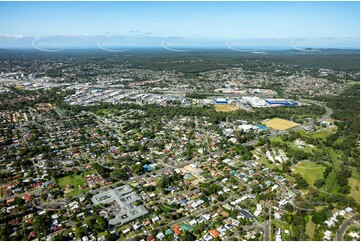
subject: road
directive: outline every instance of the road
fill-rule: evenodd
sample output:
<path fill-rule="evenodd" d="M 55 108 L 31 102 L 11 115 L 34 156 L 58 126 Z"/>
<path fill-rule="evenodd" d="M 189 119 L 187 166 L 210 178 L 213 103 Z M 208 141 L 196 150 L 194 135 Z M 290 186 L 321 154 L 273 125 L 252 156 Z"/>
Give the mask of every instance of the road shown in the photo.
<path fill-rule="evenodd" d="M 271 204 L 268 204 L 268 219 L 265 221 L 264 226 L 264 241 L 270 241 L 270 234 L 271 228 L 270 230 L 271 222 L 271 215 L 272 217 L 271 211 L 272 207 Z"/>
<path fill-rule="evenodd" d="M 41 198 L 34 198 L 32 201 L 33 206 L 41 210 L 54 211 L 59 211 L 63 210 L 66 204 L 68 204 L 67 200 L 65 199 L 59 199 L 48 203 L 41 200 Z M 59 208 L 50 208 L 53 206 L 62 206 Z M 37 203 L 36 205 L 36 200 L 40 200 L 39 205 Z"/>
<path fill-rule="evenodd" d="M 239 232 L 240 231 L 236 231 L 233 235 L 230 236 L 225 238 L 224 241 L 229 241 L 235 238 L 236 239 L 238 240 Z"/>
<path fill-rule="evenodd" d="M 332 113 L 333 115 L 333 110 L 330 108 L 324 105 L 322 106 L 326 109 L 326 113 L 322 118 L 318 119 L 318 122 L 322 122 L 326 120 L 331 117 Z"/>
<path fill-rule="evenodd" d="M 312 100 L 307 100 L 306 102 L 320 106 L 321 106 L 326 109 L 326 114 L 317 120 L 319 122 L 325 121 L 326 120 L 331 117 L 332 113 L 333 115 L 333 110 L 325 105 L 326 104 L 322 103 Z"/>
<path fill-rule="evenodd" d="M 340 229 L 336 234 L 336 241 L 342 241 L 344 232 L 345 232 L 348 226 L 349 225 L 354 223 L 355 222 L 355 218 L 353 217 L 347 220 L 341 225 Z"/>

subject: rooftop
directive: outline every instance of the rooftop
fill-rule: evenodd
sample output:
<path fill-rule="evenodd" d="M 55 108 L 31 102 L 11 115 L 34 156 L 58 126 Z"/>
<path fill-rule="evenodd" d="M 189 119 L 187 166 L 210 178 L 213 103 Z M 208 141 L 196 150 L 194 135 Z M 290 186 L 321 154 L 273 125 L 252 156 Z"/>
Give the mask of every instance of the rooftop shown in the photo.
<path fill-rule="evenodd" d="M 120 187 L 103 192 L 92 197 L 92 200 L 95 205 L 104 204 L 109 204 L 115 201 L 120 208 L 120 210 L 115 216 L 115 218 L 109 220 L 109 225 L 123 224 L 133 220 L 139 217 L 148 213 L 147 209 L 142 205 L 134 207 L 132 203 L 141 199 L 132 189 L 129 185 L 125 185 Z"/>

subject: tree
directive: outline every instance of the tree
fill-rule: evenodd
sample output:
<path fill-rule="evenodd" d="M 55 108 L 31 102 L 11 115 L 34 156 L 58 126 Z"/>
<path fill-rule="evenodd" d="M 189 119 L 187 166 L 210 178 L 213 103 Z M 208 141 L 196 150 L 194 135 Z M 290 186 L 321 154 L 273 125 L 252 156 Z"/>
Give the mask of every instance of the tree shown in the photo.
<path fill-rule="evenodd" d="M 294 210 L 293 206 L 291 205 L 293 204 L 288 203 L 286 205 L 285 203 L 285 207 L 284 205 L 285 210 L 289 212 L 293 212 Z"/>
<path fill-rule="evenodd" d="M 303 188 L 307 188 L 309 185 L 307 181 L 299 174 L 296 174 L 295 177 L 296 182 L 298 187 Z"/>
<path fill-rule="evenodd" d="M 321 188 L 325 183 L 325 180 L 323 179 L 317 179 L 314 183 L 314 184 L 317 188 Z"/>
<path fill-rule="evenodd" d="M 78 226 L 80 227 L 76 227 L 75 231 L 75 235 L 77 238 L 81 238 L 86 235 L 86 228 L 82 226 Z"/>
<path fill-rule="evenodd" d="M 184 241 L 195 241 L 197 238 L 194 234 L 187 231 L 184 231 L 180 237 L 181 240 Z"/>
<path fill-rule="evenodd" d="M 339 192 L 345 194 L 349 194 L 351 189 L 351 187 L 347 185 L 343 185 L 345 186 L 341 186 L 339 189 Z"/>
<path fill-rule="evenodd" d="M 327 219 L 327 215 L 325 211 L 323 210 L 319 211 L 318 211 L 314 213 L 312 217 L 312 221 L 316 224 L 321 224 Z"/>

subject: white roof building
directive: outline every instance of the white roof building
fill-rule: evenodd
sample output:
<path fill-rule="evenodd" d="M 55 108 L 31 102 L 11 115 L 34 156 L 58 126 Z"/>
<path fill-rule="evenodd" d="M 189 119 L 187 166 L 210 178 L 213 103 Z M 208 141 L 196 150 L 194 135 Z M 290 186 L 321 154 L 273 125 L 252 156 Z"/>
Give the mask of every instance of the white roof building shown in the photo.
<path fill-rule="evenodd" d="M 324 236 L 323 239 L 331 240 L 331 238 L 332 232 L 328 230 L 324 232 Z"/>
<path fill-rule="evenodd" d="M 258 204 L 256 206 L 256 212 L 255 210 L 254 214 L 256 217 L 260 215 L 262 211 L 262 205 Z"/>

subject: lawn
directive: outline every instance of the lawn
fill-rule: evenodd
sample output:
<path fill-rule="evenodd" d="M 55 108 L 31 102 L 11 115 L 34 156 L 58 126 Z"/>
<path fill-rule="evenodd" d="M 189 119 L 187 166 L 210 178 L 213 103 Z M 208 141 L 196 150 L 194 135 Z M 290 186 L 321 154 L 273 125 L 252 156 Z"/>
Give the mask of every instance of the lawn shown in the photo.
<path fill-rule="evenodd" d="M 115 115 L 119 115 L 123 113 L 124 112 L 116 109 L 108 108 L 110 109 L 102 109 L 97 111 L 96 114 L 99 115 L 108 115 L 112 114 Z"/>
<path fill-rule="evenodd" d="M 235 106 L 229 105 L 231 104 L 226 104 L 222 105 L 222 104 L 219 105 L 215 104 L 214 107 L 217 112 L 229 112 L 239 110 L 239 108 Z"/>
<path fill-rule="evenodd" d="M 324 128 L 318 131 L 312 132 L 307 132 L 303 130 L 299 130 L 296 132 L 299 132 L 303 137 L 308 138 L 318 138 L 323 140 L 326 141 L 329 136 L 335 132 L 337 128 Z"/>
<path fill-rule="evenodd" d="M 274 118 L 267 121 L 262 122 L 262 124 L 266 125 L 268 127 L 272 128 L 276 130 L 286 130 L 297 126 L 300 124 L 284 119 L 278 118 Z"/>
<path fill-rule="evenodd" d="M 269 162 L 267 158 L 265 155 L 262 155 L 259 161 L 260 161 L 260 163 L 264 164 L 267 168 L 272 169 L 276 168 L 274 167 L 276 166 Z"/>
<path fill-rule="evenodd" d="M 359 81 L 351 80 L 347 80 L 346 82 L 350 85 L 357 85 L 361 83 Z"/>
<path fill-rule="evenodd" d="M 319 138 L 325 141 L 326 141 L 329 136 L 335 132 L 335 130 L 330 128 L 325 128 L 327 129 L 323 129 L 319 131 L 316 131 L 312 133 L 311 134 L 313 138 Z"/>
<path fill-rule="evenodd" d="M 66 193 L 65 197 L 70 197 L 75 195 L 79 193 L 85 192 L 90 189 L 85 189 L 83 190 L 79 188 L 79 184 L 81 186 L 85 184 L 85 180 L 83 176 L 83 175 L 77 175 L 74 174 L 58 179 L 58 184 L 61 188 L 65 190 L 67 184 L 71 185 L 75 186 L 74 187 L 71 191 Z M 87 174 L 83 174 L 85 175 Z"/>
<path fill-rule="evenodd" d="M 282 230 L 282 238 L 287 240 L 287 237 L 291 235 L 289 234 L 285 234 L 285 230 L 288 230 L 291 234 L 292 232 L 292 230 L 291 225 L 290 225 L 287 223 L 283 221 L 277 220 L 273 220 L 275 219 L 271 220 L 272 227 L 275 228 L 281 228 Z M 273 240 L 274 240 L 276 235 L 274 234 L 272 234 Z"/>
<path fill-rule="evenodd" d="M 97 236 L 98 238 L 102 236 L 104 236 L 109 232 L 105 231 L 104 232 L 98 233 Z"/>
<path fill-rule="evenodd" d="M 15 88 L 18 90 L 25 90 L 25 87 L 22 85 L 17 85 Z"/>
<path fill-rule="evenodd" d="M 283 230 L 290 230 L 290 225 L 287 223 L 282 221 L 276 220 L 272 219 L 274 220 L 271 220 L 271 222 L 275 227 L 280 228 Z"/>
<path fill-rule="evenodd" d="M 350 196 L 354 198 L 359 205 L 360 203 L 360 175 L 354 170 L 352 173 L 352 177 L 350 178 L 348 178 L 348 183 L 351 188 L 350 192 Z"/>
<path fill-rule="evenodd" d="M 83 177 L 86 177 L 87 175 L 96 174 L 98 173 L 93 169 L 85 171 L 82 172 Z"/>
<path fill-rule="evenodd" d="M 334 164 L 336 170 L 339 171 L 341 167 L 340 160 L 338 158 L 337 154 L 332 148 L 328 148 L 327 150 L 330 158 L 333 163 L 333 166 Z"/>
<path fill-rule="evenodd" d="M 161 207 L 163 211 L 167 213 L 168 212 L 173 212 L 177 210 L 177 208 L 175 208 L 170 205 L 165 205 Z"/>
<path fill-rule="evenodd" d="M 333 184 L 335 180 L 336 178 L 336 174 L 334 170 L 328 175 L 328 176 L 325 182 L 325 184 L 323 190 L 330 193 L 334 194 L 338 194 L 339 186 L 337 182 L 337 180 L 334 185 Z M 333 185 L 333 188 L 332 186 Z"/>
<path fill-rule="evenodd" d="M 306 225 L 306 234 L 311 238 L 313 238 L 313 236 L 316 226 L 317 225 L 312 222 L 312 215 L 309 219 L 308 223 Z"/>
<path fill-rule="evenodd" d="M 337 145 L 342 143 L 346 138 L 345 136 L 341 136 L 339 137 L 338 137 L 334 143 L 333 144 L 333 145 Z"/>
<path fill-rule="evenodd" d="M 294 166 L 295 172 L 301 174 L 304 179 L 311 185 L 313 186 L 314 182 L 318 179 L 323 177 L 323 173 L 326 168 L 325 166 L 308 161 L 303 161 Z"/>
<path fill-rule="evenodd" d="M 281 137 L 274 137 L 270 139 L 271 144 L 279 143 L 282 144 L 288 144 L 286 145 L 294 150 L 301 150 L 310 153 L 314 150 L 320 150 L 316 147 L 310 147 L 312 146 L 305 144 L 307 145 L 303 148 L 299 148 L 292 142 L 286 141 L 288 142 L 283 141 Z"/>
<path fill-rule="evenodd" d="M 284 142 L 281 137 L 272 137 L 274 138 L 270 138 L 270 142 L 273 143 L 277 143 Z"/>

